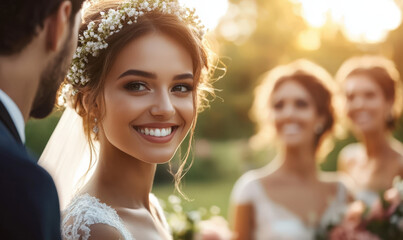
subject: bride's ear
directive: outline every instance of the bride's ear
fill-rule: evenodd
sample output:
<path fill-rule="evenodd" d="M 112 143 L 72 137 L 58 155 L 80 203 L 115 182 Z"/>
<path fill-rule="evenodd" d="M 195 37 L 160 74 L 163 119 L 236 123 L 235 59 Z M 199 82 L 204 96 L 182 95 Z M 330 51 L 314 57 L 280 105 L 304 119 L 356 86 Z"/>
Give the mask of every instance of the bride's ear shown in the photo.
<path fill-rule="evenodd" d="M 83 107 L 86 113 L 90 115 L 94 115 L 94 117 L 99 115 L 100 111 L 99 106 L 97 99 L 93 99 L 90 95 L 91 94 L 87 93 L 83 95 L 82 102 Z"/>
<path fill-rule="evenodd" d="M 100 103 L 101 101 L 100 97 L 94 97 L 93 95 L 92 97 L 90 93 L 87 93 L 83 95 L 83 107 L 86 113 L 87 114 L 91 117 L 89 118 L 100 118 L 102 114 L 102 108 Z"/>
<path fill-rule="evenodd" d="M 90 96 L 86 93 L 84 93 L 82 99 L 82 105 L 84 109 L 87 114 L 89 113 L 89 110 L 90 108 L 88 103 L 89 97 Z"/>

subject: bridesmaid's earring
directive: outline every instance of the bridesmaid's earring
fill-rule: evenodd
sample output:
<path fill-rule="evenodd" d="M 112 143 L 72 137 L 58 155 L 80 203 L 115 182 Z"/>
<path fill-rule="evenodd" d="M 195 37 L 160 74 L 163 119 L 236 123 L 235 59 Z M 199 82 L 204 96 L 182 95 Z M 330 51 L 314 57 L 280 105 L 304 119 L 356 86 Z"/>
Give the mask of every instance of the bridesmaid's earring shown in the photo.
<path fill-rule="evenodd" d="M 94 118 L 94 125 L 93 129 L 92 129 L 95 134 L 97 134 L 99 131 L 99 129 L 97 125 L 97 118 Z"/>

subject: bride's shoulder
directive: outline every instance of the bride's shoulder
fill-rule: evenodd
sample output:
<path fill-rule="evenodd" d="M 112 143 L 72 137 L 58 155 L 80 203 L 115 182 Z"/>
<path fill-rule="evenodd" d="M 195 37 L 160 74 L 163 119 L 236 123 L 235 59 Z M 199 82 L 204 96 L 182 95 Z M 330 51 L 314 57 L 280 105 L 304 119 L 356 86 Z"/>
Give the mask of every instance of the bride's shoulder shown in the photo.
<path fill-rule="evenodd" d="M 84 231 L 80 229 L 77 233 L 77 238 L 66 238 L 66 236 L 63 236 L 63 239 L 74 239 L 101 240 L 120 239 L 124 239 L 121 233 L 115 228 L 106 224 L 98 223 L 97 224 L 93 224 L 88 227 L 88 234 Z"/>
<path fill-rule="evenodd" d="M 63 212 L 62 231 L 63 239 L 69 240 L 70 239 L 84 239 L 82 240 L 91 239 L 122 239 L 119 229 L 121 228 L 121 220 L 114 209 L 104 203 L 101 203 L 98 199 L 87 194 L 83 194 L 74 198 Z"/>
<path fill-rule="evenodd" d="M 63 212 L 63 216 L 65 221 L 71 217 L 78 217 L 86 219 L 87 218 L 93 218 L 96 216 L 114 215 L 116 212 L 114 209 L 104 203 L 100 202 L 99 199 L 88 194 L 81 194 L 83 195 L 76 196 L 70 203 Z"/>

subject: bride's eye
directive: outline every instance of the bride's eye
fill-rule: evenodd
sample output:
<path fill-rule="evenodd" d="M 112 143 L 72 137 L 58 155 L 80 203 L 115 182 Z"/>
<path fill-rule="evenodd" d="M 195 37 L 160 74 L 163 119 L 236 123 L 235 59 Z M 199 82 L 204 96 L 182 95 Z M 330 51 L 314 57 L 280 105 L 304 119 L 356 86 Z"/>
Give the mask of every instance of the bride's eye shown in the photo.
<path fill-rule="evenodd" d="M 192 86 L 185 84 L 177 84 L 179 85 L 175 85 L 172 89 L 171 91 L 174 92 L 178 92 L 185 93 L 189 92 L 193 90 Z"/>
<path fill-rule="evenodd" d="M 145 83 L 139 82 L 130 82 L 126 84 L 125 83 L 124 88 L 130 91 L 137 91 L 135 92 L 143 91 L 147 90 L 147 87 Z"/>

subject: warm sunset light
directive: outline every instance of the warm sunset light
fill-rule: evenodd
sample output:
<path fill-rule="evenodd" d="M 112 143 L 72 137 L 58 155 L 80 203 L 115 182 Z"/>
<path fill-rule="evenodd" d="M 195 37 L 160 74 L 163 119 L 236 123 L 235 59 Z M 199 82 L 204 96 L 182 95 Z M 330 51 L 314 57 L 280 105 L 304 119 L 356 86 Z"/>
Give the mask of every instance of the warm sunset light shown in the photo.
<path fill-rule="evenodd" d="M 323 28 L 327 22 L 330 22 L 339 25 L 346 37 L 351 41 L 363 43 L 375 43 L 382 42 L 390 31 L 395 29 L 400 25 L 402 18 L 402 14 L 395 1 L 391 0 L 291 0 L 291 1 L 301 5 L 301 9 L 300 14 L 312 28 Z"/>
<path fill-rule="evenodd" d="M 228 6 L 228 0 L 180 0 L 180 2 L 181 2 L 187 6 L 193 8 L 195 8 L 197 13 L 201 19 L 203 23 L 208 29 L 213 30 L 217 25 L 221 17 L 227 12 Z"/>

